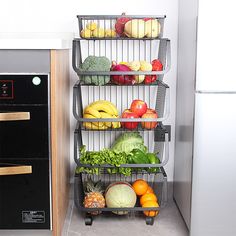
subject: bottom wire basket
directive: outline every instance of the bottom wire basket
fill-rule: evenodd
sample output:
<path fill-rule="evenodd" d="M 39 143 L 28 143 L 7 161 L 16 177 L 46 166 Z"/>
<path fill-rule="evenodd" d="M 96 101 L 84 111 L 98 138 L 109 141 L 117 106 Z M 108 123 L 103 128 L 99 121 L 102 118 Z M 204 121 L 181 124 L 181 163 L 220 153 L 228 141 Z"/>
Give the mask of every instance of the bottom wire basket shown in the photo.
<path fill-rule="evenodd" d="M 109 174 L 105 168 L 101 171 L 99 175 L 94 174 L 82 173 L 75 174 L 74 189 L 74 199 L 76 207 L 84 214 L 85 225 L 92 225 L 93 219 L 96 217 L 101 217 L 107 215 L 111 216 L 111 215 L 119 217 L 128 217 L 130 218 L 138 216 L 143 216 L 145 220 L 147 225 L 153 225 L 155 217 L 148 214 L 151 212 L 158 212 L 166 205 L 167 201 L 167 176 L 163 167 L 159 167 L 158 172 L 153 173 L 149 173 L 145 171 L 135 170 L 137 169 L 132 169 L 131 176 L 125 176 L 121 174 Z M 141 207 L 138 196 L 135 206 L 131 208 L 110 208 L 106 207 L 102 208 L 88 208 L 84 207 L 85 189 L 86 184 L 89 179 L 95 182 L 100 181 L 105 191 L 111 183 L 118 182 L 127 182 L 131 184 L 138 179 L 142 179 L 146 181 L 153 190 L 158 200 L 159 207 Z M 92 213 L 96 213 L 95 215 Z"/>

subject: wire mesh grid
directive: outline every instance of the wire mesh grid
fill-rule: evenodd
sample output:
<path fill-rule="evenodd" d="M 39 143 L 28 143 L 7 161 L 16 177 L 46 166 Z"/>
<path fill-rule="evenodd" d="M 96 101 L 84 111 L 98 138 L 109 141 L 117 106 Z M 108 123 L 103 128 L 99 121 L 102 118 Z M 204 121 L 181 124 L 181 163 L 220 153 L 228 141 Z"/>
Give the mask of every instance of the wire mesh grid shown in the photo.
<path fill-rule="evenodd" d="M 145 15 L 139 16 L 127 15 L 126 16 L 124 12 L 122 15 L 77 15 L 80 35 L 83 38 L 97 38 L 101 39 L 104 38 L 108 39 L 129 37 L 130 38 L 158 38 L 162 37 L 163 33 L 165 16 Z"/>

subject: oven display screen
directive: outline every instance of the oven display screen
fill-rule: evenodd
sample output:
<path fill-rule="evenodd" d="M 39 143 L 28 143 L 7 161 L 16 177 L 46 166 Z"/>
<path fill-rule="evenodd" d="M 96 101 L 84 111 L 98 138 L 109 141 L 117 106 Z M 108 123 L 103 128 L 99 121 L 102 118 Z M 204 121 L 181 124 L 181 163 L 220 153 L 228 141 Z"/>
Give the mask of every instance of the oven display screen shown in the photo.
<path fill-rule="evenodd" d="M 14 98 L 13 89 L 13 80 L 0 80 L 0 99 L 12 99 Z"/>

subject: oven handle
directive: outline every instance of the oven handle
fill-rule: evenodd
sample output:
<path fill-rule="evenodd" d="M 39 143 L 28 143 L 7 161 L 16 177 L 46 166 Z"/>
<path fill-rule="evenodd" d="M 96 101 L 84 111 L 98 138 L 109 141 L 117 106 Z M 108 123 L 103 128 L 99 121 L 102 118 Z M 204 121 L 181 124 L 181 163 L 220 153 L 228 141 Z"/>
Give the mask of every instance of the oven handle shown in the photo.
<path fill-rule="evenodd" d="M 3 112 L 5 113 L 0 112 L 0 121 L 11 121 L 26 120 L 30 120 L 30 112 Z"/>
<path fill-rule="evenodd" d="M 27 174 L 31 174 L 32 172 L 32 166 L 30 165 L 24 165 L 20 166 L 14 166 L 4 167 L 0 167 L 0 176 L 3 175 L 12 175 Z"/>

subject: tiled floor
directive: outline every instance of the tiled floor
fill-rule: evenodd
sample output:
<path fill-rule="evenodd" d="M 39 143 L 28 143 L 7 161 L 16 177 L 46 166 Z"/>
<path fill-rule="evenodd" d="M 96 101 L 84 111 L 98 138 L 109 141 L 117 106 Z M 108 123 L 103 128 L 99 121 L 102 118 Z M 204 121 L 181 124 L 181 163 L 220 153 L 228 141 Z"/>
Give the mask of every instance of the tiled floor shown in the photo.
<path fill-rule="evenodd" d="M 170 199 L 167 206 L 161 210 L 155 221 L 153 226 L 147 226 L 143 217 L 142 216 L 138 217 L 114 216 L 110 217 L 100 216 L 95 219 L 92 226 L 85 226 L 83 216 L 79 214 L 77 209 L 74 205 L 73 200 L 70 200 L 70 204 L 68 209 L 67 218 L 64 227 L 63 234 L 62 236 L 116 236 L 127 236 L 125 235 L 134 236 L 150 236 L 154 235 L 163 236 L 188 236 L 188 232 L 180 214 L 175 204 L 172 199 Z M 52 236 L 51 231 L 23 231 L 25 230 L 17 231 L 0 231 L 0 236 Z"/>
<path fill-rule="evenodd" d="M 167 206 L 161 211 L 155 221 L 153 226 L 147 226 L 143 217 L 125 217 L 117 216 L 109 217 L 105 216 L 101 217 L 100 216 L 95 219 L 92 226 L 85 226 L 83 216 L 79 214 L 72 201 L 70 207 L 71 209 L 68 213 L 70 220 L 66 222 L 63 235 L 64 236 L 115 236 L 127 235 L 144 236 L 142 235 L 149 236 L 155 235 L 164 236 L 188 236 L 188 232 L 184 223 L 174 202 L 170 201 Z"/>

